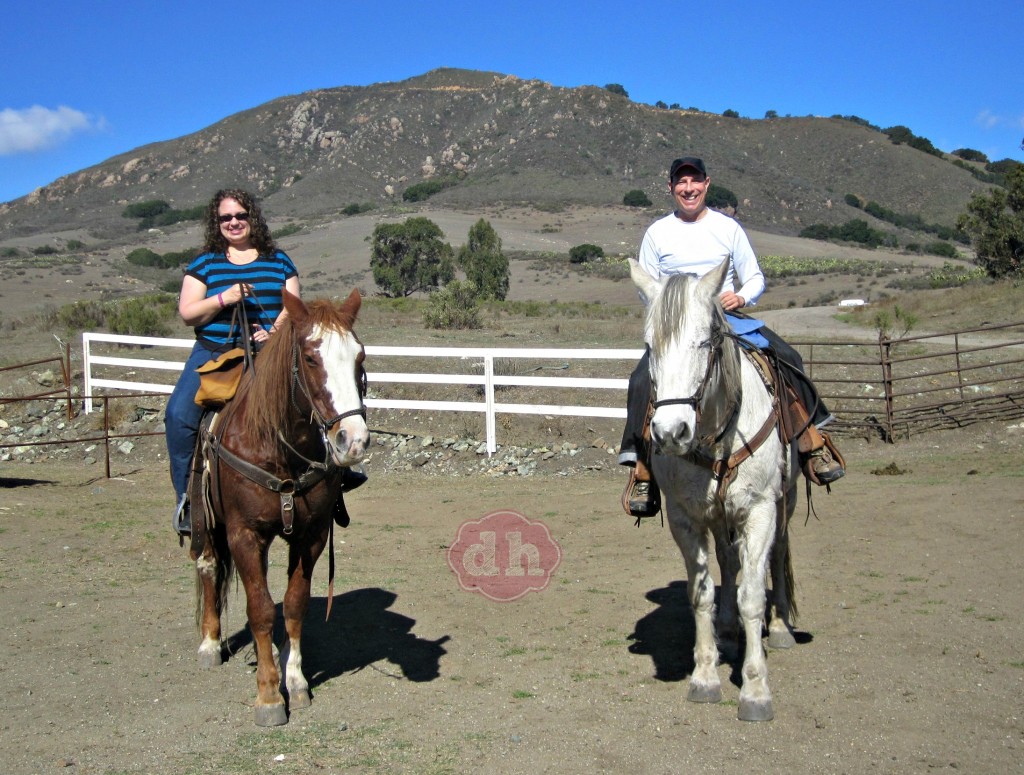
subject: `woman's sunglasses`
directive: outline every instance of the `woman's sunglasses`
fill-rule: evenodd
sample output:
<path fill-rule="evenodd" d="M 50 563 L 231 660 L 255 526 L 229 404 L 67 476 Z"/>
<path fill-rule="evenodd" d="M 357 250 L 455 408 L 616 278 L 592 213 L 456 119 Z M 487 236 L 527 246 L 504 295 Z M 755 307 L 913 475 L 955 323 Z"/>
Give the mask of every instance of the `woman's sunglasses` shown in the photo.
<path fill-rule="evenodd" d="M 248 221 L 249 215 L 247 212 L 238 212 L 240 213 L 218 215 L 218 219 L 220 223 L 228 223 L 234 219 L 236 219 L 241 222 Z"/>

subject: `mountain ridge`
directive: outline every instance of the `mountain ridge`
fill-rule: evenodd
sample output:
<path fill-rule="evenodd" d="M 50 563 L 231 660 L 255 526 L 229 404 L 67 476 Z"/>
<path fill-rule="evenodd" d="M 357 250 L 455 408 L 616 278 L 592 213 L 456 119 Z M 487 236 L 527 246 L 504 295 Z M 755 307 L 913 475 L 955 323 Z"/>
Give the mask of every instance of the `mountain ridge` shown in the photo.
<path fill-rule="evenodd" d="M 402 203 L 401 194 L 409 185 L 433 179 L 458 181 L 430 199 L 431 207 L 450 208 L 505 204 L 562 205 L 620 205 L 627 190 L 641 189 L 655 202 L 667 201 L 667 168 L 672 158 L 686 154 L 702 155 L 714 182 L 736 193 L 739 217 L 752 228 L 792 235 L 811 223 L 837 224 L 866 215 L 843 201 L 848 192 L 896 212 L 919 214 L 925 221 L 952 225 L 972 195 L 989 187 L 949 161 L 891 141 L 886 134 L 849 120 L 822 117 L 732 118 L 696 110 L 667 109 L 633 102 L 600 86 L 562 87 L 499 73 L 442 68 L 403 81 L 321 89 L 278 98 L 227 117 L 195 133 L 126 151 L 0 206 L 0 240 L 38 232 L 76 227 L 101 240 L 122 241 L 134 232 L 134 224 L 120 216 L 126 204 L 161 198 L 182 209 L 206 202 L 217 188 L 236 185 L 255 191 L 275 215 L 292 218 L 330 218 L 347 205 L 366 202 L 382 208 Z"/>

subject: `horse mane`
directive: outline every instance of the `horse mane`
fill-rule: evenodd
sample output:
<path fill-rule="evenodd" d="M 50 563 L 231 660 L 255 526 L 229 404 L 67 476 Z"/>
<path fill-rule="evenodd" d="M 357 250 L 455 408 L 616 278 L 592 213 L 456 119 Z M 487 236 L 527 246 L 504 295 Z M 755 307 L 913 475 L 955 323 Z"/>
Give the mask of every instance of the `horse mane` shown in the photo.
<path fill-rule="evenodd" d="M 250 378 L 241 384 L 238 399 L 248 397 L 243 424 L 247 434 L 259 444 L 279 444 L 278 431 L 284 430 L 290 408 L 292 383 L 291 370 L 294 362 L 293 343 L 298 344 L 308 338 L 313 330 L 351 331 L 356 316 L 350 309 L 337 306 L 326 300 L 318 299 L 305 306 L 308 312 L 301 321 L 295 321 L 290 314 L 279 324 L 277 332 L 270 337 L 256 359 Z"/>
<path fill-rule="evenodd" d="M 675 274 L 667 278 L 661 291 L 649 307 L 648 318 L 652 352 L 661 353 L 684 327 L 694 322 L 696 312 L 689 302 L 695 299 L 691 289 L 699 280 L 694 274 Z M 723 343 L 722 357 L 720 358 L 721 390 L 725 395 L 736 396 L 740 395 L 742 378 L 739 366 L 738 353 L 734 353 L 735 348 Z M 711 326 L 727 334 L 730 330 L 723 309 L 716 296 L 714 301 L 710 306 Z"/>

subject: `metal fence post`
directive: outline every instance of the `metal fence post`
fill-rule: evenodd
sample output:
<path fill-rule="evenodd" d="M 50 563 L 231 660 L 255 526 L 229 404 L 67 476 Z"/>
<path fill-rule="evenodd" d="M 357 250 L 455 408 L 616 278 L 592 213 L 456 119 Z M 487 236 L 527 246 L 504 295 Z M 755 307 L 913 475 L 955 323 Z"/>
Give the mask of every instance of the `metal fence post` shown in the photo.
<path fill-rule="evenodd" d="M 894 440 L 894 394 L 891 354 L 892 341 L 886 336 L 884 331 L 879 330 L 879 347 L 885 410 L 886 415 L 884 427 L 887 435 L 886 441 L 890 443 Z"/>

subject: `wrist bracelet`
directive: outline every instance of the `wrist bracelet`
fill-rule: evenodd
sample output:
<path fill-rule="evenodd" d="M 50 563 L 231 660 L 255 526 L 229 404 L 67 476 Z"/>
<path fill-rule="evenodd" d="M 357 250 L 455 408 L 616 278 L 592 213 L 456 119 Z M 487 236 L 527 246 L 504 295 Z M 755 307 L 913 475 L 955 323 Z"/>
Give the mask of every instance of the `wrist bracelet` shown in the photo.
<path fill-rule="evenodd" d="M 223 300 L 223 295 L 222 293 L 218 293 L 217 297 L 220 307 L 223 308 L 225 307 L 225 304 Z"/>

